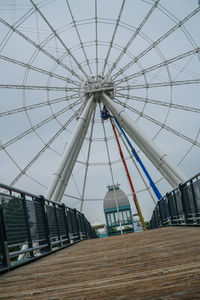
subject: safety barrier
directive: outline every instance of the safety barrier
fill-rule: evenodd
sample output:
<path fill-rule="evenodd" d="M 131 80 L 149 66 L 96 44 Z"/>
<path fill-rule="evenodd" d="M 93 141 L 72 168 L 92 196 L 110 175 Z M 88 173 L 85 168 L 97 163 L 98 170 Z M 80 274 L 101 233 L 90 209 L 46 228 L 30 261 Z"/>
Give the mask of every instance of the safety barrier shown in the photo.
<path fill-rule="evenodd" d="M 189 225 L 200 226 L 200 173 L 198 174 L 182 184 L 171 192 L 166 194 L 160 201 L 158 201 L 151 218 L 150 223 L 149 229 L 159 228 L 161 227 L 173 225 Z"/>
<path fill-rule="evenodd" d="M 83 214 L 76 210 L 59 203 L 50 201 L 46 199 L 42 196 L 38 196 L 0 183 L 0 188 L 3 189 L 0 195 L 0 272 L 6 271 L 35 259 L 85 239 L 92 239 L 98 237 L 88 221 Z"/>

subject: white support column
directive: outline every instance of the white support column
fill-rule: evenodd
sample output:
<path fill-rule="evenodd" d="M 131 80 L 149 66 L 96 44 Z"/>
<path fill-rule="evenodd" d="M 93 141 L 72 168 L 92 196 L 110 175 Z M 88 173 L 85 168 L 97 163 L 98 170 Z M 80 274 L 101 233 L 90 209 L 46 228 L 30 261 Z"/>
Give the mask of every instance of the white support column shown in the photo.
<path fill-rule="evenodd" d="M 57 185 L 54 194 L 53 192 L 52 200 L 57 202 L 61 202 L 62 198 L 64 193 L 70 177 L 75 164 L 81 148 L 87 132 L 91 117 L 93 111 L 95 106 L 96 105 L 94 101 L 91 104 L 90 110 L 87 116 L 87 120 L 83 129 L 82 133 L 72 151 L 69 159 L 63 171 L 60 179 Z"/>
<path fill-rule="evenodd" d="M 53 177 L 51 182 L 45 195 L 46 198 L 50 200 L 52 199 L 53 195 L 58 184 L 61 179 L 62 174 L 67 164 L 73 157 L 74 150 L 76 146 L 79 142 L 86 126 L 88 118 L 88 115 L 92 116 L 91 115 L 90 113 L 94 107 L 94 105 L 92 105 L 93 101 L 93 94 L 88 100 L 86 105 L 79 119 L 67 145 L 61 161 L 56 172 L 56 173 L 53 174 Z"/>
<path fill-rule="evenodd" d="M 111 112 L 117 119 L 122 127 L 148 158 L 159 171 L 166 179 L 173 188 L 177 186 L 182 182 L 186 181 L 186 177 L 182 173 L 177 166 L 171 163 L 168 159 L 166 154 L 160 150 L 160 149 L 147 135 L 124 111 L 123 108 L 119 107 L 113 100 L 104 93 L 102 101 Z"/>
<path fill-rule="evenodd" d="M 77 151 L 77 145 L 75 145 L 72 150 L 70 154 L 69 158 L 61 175 L 57 185 L 52 195 L 51 200 L 57 202 L 61 202 L 61 199 L 64 193 L 66 187 L 65 182 L 65 175 L 69 170 L 75 155 L 75 151 Z M 63 190 L 63 194 L 62 192 Z M 79 154 L 79 151 L 78 152 Z"/>
<path fill-rule="evenodd" d="M 63 196 L 67 185 L 69 180 L 78 156 L 84 139 L 85 135 L 81 138 L 80 143 L 79 143 L 74 151 L 75 151 L 73 156 L 69 164 L 67 164 L 65 169 L 62 175 L 61 181 L 62 179 L 60 186 L 58 183 L 58 187 L 57 187 L 54 195 L 53 196 L 52 200 L 54 201 L 61 202 Z"/>

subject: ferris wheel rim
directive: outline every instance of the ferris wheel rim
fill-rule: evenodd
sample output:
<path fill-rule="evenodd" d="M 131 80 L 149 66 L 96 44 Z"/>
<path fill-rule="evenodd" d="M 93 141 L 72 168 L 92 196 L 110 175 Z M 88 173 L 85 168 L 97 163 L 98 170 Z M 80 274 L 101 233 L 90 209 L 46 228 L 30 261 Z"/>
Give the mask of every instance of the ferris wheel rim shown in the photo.
<path fill-rule="evenodd" d="M 185 135 L 180 133 L 176 130 L 173 132 L 173 128 L 169 129 L 171 128 L 167 124 L 166 125 L 171 108 L 175 109 L 186 110 L 195 112 L 199 113 L 200 111 L 198 108 L 187 106 L 181 105 L 177 106 L 173 102 L 173 97 L 172 92 L 173 86 L 179 85 L 194 84 L 199 83 L 200 79 L 192 79 L 183 81 L 179 80 L 173 81 L 170 74 L 169 65 L 171 63 L 170 59 L 166 60 L 164 56 L 157 45 L 151 49 L 158 51 L 158 56 L 162 57 L 160 64 L 163 64 L 167 70 L 169 78 L 169 81 L 165 82 L 163 81 L 155 83 L 150 83 L 146 76 L 147 72 L 143 73 L 145 83 L 141 84 L 136 84 L 134 83 L 132 87 L 128 86 L 129 78 L 126 82 L 126 77 L 122 72 L 124 79 L 117 79 L 120 81 L 115 81 L 121 83 L 125 82 L 127 86 L 121 86 L 117 84 L 116 93 L 116 97 L 115 101 L 120 105 L 129 111 L 131 111 L 130 107 L 130 100 L 134 96 L 130 94 L 130 90 L 138 88 L 138 89 L 142 88 L 146 90 L 146 97 L 135 96 L 132 100 L 139 101 L 143 102 L 143 108 L 139 111 L 135 110 L 135 113 L 139 116 L 135 119 L 137 123 L 141 118 L 146 118 L 150 117 L 144 111 L 149 109 L 147 107 L 149 103 L 156 105 L 156 99 L 152 99 L 148 97 L 148 92 L 150 88 L 155 88 L 159 85 L 166 85 L 168 84 L 171 90 L 171 96 L 172 97 L 168 98 L 169 103 L 162 101 L 164 102 L 158 100 L 157 105 L 161 105 L 168 107 L 164 120 L 158 126 L 158 130 L 151 139 L 157 139 L 157 138 L 162 130 L 171 130 L 171 132 L 178 135 L 189 142 L 191 150 L 195 146 L 200 147 L 198 141 L 199 131 L 194 139 L 190 139 Z M 87 47 L 93 47 L 92 41 L 87 42 L 87 45 L 79 38 L 80 43 L 76 46 L 72 47 L 74 48 L 78 47 L 77 51 L 81 49 L 85 54 L 85 60 L 80 62 L 76 59 L 71 52 L 76 52 L 75 50 L 68 48 L 68 55 L 75 58 L 74 63 L 78 66 L 69 71 L 69 76 L 61 78 L 60 79 L 63 83 L 67 84 L 71 84 L 71 92 L 77 93 L 77 97 L 72 95 L 68 96 L 70 98 L 65 97 L 51 100 L 49 97 L 49 92 L 53 86 L 51 88 L 51 81 L 53 77 L 58 75 L 55 73 L 58 63 L 56 66 L 56 60 L 54 65 L 50 71 L 47 71 L 47 85 L 40 88 L 45 90 L 47 95 L 46 104 L 43 102 L 41 102 L 41 107 L 45 105 L 51 109 L 52 118 L 54 117 L 59 124 L 60 125 L 60 129 L 64 127 L 64 124 L 56 117 L 60 114 L 54 112 L 53 108 L 53 104 L 60 102 L 69 102 L 69 100 L 73 101 L 74 98 L 75 101 L 69 105 L 68 109 L 73 110 L 76 105 L 84 105 L 85 101 L 79 98 L 80 93 L 78 88 L 80 83 L 83 81 L 83 77 L 80 77 L 76 70 L 78 69 L 81 70 L 87 79 L 88 74 L 84 74 L 86 72 L 84 67 L 87 67 L 91 75 L 91 71 L 92 59 L 88 59 L 85 51 Z M 47 143 L 40 135 L 37 131 L 38 126 L 34 127 L 31 119 L 29 116 L 29 110 L 35 109 L 39 107 L 39 104 L 31 107 L 26 102 L 25 93 L 26 89 L 33 88 L 34 90 L 34 86 L 26 85 L 28 78 L 29 73 L 35 68 L 34 64 L 34 53 L 29 60 L 25 65 L 24 79 L 21 85 L 19 83 L 18 88 L 22 88 L 23 96 L 23 104 L 21 108 L 26 114 L 30 124 L 30 129 L 37 135 L 39 139 L 41 139 L 45 147 L 49 148 Z M 94 43 L 94 47 L 96 48 L 96 56 L 94 59 L 94 65 L 96 63 L 96 73 L 100 66 L 100 58 L 98 58 L 98 47 L 101 44 L 108 47 L 104 41 L 100 41 L 96 38 L 96 40 Z M 95 0 L 95 17 L 87 20 L 87 22 L 92 22 L 95 26 L 96 30 L 101 21 L 100 16 L 98 19 L 97 12 L 97 0 Z M 123 48 L 119 45 L 115 45 L 114 40 L 115 36 L 113 35 L 113 39 L 112 43 L 111 48 L 108 49 L 106 60 L 106 66 L 114 66 L 114 62 L 109 60 L 110 53 L 111 49 L 116 47 Z M 72 22 L 75 28 L 77 33 L 78 32 L 81 21 L 75 19 L 72 12 Z M 163 9 L 163 6 L 159 2 L 161 1 L 152 1 L 147 3 L 153 6 L 151 8 L 155 7 L 157 9 Z M 199 58 L 199 53 L 200 49 L 196 44 L 195 40 L 193 46 L 194 49 L 190 51 L 191 55 L 196 54 Z M 40 9 L 36 8 L 37 7 L 34 1 L 30 0 L 36 10 L 31 9 L 29 13 L 28 18 L 30 18 L 35 12 L 39 13 Z M 117 20 L 112 19 L 116 26 L 124 26 L 129 25 L 120 21 L 121 11 Z M 4 144 L 0 147 L 3 151 L 7 151 L 7 147 L 19 139 L 15 138 L 11 144 L 11 140 Z M 12 34 L 17 33 L 17 28 L 12 27 L 9 31 L 9 37 L 5 45 L 9 42 L 12 37 Z M 184 22 L 177 19 L 175 23 L 176 23 L 175 27 L 181 24 L 180 28 L 184 31 Z M 189 149 L 180 159 L 179 163 L 177 164 L 181 164 L 184 159 L 190 151 Z M 55 35 L 60 41 L 59 30 L 52 29 Z M 74 113 L 73 115 L 75 119 L 80 113 L 79 109 L 73 111 Z M 6 112 L 2 112 L 0 116 L 10 115 L 12 112 L 12 110 Z M 116 66 L 114 76 L 121 71 L 121 68 Z M 89 166 L 88 160 L 87 162 L 77 160 L 77 163 L 83 164 Z M 86 142 L 95 142 L 95 138 L 86 138 Z M 106 135 L 106 136 L 98 141 L 107 141 L 110 137 Z M 37 55 L 40 55 L 40 49 L 36 47 L 35 51 L 37 52 L 35 59 L 37 58 Z M 113 164 L 117 162 L 111 162 L 109 159 L 107 163 L 108 166 Z M 145 71 L 141 65 L 141 71 L 138 71 L 138 75 Z M 15 87 L 7 84 L 7 88 L 17 88 L 17 84 Z M 9 61 L 9 57 L 4 57 L 4 59 L 2 54 L 0 57 L 1 58 Z M 65 57 L 61 57 L 63 58 L 59 58 L 59 64 L 65 59 Z M 51 36 L 53 38 L 51 33 L 49 37 L 46 38 L 47 44 L 49 41 Z M 18 113 L 20 108 L 14 110 L 13 109 L 13 113 Z M 103 75 L 106 68 L 104 60 L 103 71 Z M 137 76 L 137 72 L 132 75 L 131 79 Z M 186 55 L 186 57 L 190 57 L 186 53 L 182 53 L 182 56 Z M 198 6 L 195 11 L 196 12 L 200 11 Z M 108 19 L 104 19 L 104 23 L 108 22 Z M 151 122 L 158 121 L 151 118 Z M 125 3 L 125 1 L 122 1 L 122 7 Z M 35 71 L 40 72 L 39 67 L 37 71 L 36 68 Z M 48 121 L 46 119 L 44 123 L 45 125 Z M 50 147 L 51 151 L 55 151 L 54 149 Z M 77 80 L 73 79 L 78 75 Z M 68 8 L 69 6 L 69 1 L 67 0 Z M 65 26 L 70 28 L 70 24 Z M 189 41 L 189 36 L 185 35 Z M 136 60 L 136 64 L 141 63 Z M 67 125 L 64 130 L 68 130 Z M 172 57 L 172 60 L 175 60 L 175 57 Z M 57 152 L 58 156 L 62 154 Z M 120 76 L 121 78 L 121 73 L 116 77 Z M 123 98 L 123 102 L 119 99 Z M 137 57 L 133 56 L 134 60 Z M 98 33 L 96 33 L 96 37 L 98 36 Z M 151 46 L 154 45 L 149 42 Z M 72 68 L 66 67 L 70 70 Z M 190 40 L 190 41 L 192 45 L 192 40 Z M 95 122 L 93 121 L 93 127 Z M 156 65 L 153 66 L 155 69 Z M 25 17 L 27 13 L 23 16 Z M 43 41 L 42 44 L 46 42 Z M 36 89 L 40 87 L 35 87 Z M 65 88 L 63 86 L 63 91 Z M 125 92 L 126 94 L 121 94 Z M 75 99 L 80 99 L 76 101 Z M 142 34 L 142 31 L 139 33 Z M 3 85 L 0 86 L 3 88 Z M 62 90 L 62 87 L 59 88 Z M 192 12 L 190 15 L 192 16 Z M 106 79 L 106 73 L 105 76 Z M 119 89 L 122 88 L 122 90 Z M 11 158 L 12 161 L 12 155 Z"/>

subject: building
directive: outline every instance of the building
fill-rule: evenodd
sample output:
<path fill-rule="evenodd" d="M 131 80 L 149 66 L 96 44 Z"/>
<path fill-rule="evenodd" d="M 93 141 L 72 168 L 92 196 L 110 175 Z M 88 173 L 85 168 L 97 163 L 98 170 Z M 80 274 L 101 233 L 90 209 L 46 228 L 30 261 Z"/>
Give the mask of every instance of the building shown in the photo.
<path fill-rule="evenodd" d="M 123 231 L 123 233 L 129 232 L 133 232 L 134 230 L 132 215 L 131 209 L 130 205 L 129 200 L 123 191 L 119 188 L 119 184 L 115 185 L 108 186 L 108 190 L 105 196 L 104 201 L 104 211 L 106 222 L 107 233 L 109 236 L 119 234 Z"/>

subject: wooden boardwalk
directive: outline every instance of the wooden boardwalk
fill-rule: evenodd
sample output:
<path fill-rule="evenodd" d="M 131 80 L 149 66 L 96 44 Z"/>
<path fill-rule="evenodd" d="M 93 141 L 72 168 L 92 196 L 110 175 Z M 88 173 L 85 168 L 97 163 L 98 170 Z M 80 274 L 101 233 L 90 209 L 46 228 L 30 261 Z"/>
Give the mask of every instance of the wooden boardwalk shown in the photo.
<path fill-rule="evenodd" d="M 200 299 L 200 229 L 192 227 L 188 228 L 179 227 L 177 228 L 163 228 L 145 232 L 135 233 L 125 235 L 101 239 L 85 241 L 40 259 L 34 262 L 4 274 L 0 275 L 0 299 L 47 299 L 51 300 L 62 299 L 109 299 L 119 299 L 123 300 L 128 299 L 189 299 Z"/>

